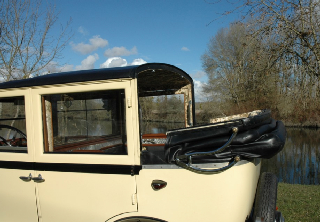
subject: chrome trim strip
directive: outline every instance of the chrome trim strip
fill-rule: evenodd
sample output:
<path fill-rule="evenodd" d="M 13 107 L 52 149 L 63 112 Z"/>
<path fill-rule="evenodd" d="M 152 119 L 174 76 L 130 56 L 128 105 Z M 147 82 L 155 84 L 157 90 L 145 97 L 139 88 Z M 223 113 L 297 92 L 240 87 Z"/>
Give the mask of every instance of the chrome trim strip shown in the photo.
<path fill-rule="evenodd" d="M 184 169 L 174 164 L 159 164 L 157 165 L 142 165 L 142 169 Z M 223 162 L 225 163 L 208 163 L 194 164 L 195 167 L 208 168 L 220 168 L 228 165 L 228 162 Z"/>

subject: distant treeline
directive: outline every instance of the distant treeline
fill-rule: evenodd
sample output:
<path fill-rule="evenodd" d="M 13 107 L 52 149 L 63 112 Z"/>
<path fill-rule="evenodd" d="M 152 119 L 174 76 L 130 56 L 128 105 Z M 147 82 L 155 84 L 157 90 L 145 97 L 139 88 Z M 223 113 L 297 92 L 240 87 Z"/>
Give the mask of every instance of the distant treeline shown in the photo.
<path fill-rule="evenodd" d="M 139 100 L 142 117 L 144 121 L 163 122 L 184 122 L 184 108 L 183 97 L 182 97 L 178 95 L 173 95 L 169 96 L 146 97 L 140 97 Z"/>
<path fill-rule="evenodd" d="M 267 7 L 258 1 L 257 5 L 253 6 L 251 17 L 233 23 L 228 27 L 220 30 L 209 42 L 207 50 L 202 57 L 202 63 L 209 80 L 203 91 L 207 94 L 207 101 L 197 105 L 203 112 L 202 119 L 239 113 L 260 109 L 271 109 L 273 117 L 282 120 L 288 125 L 303 126 L 320 126 L 320 26 L 319 1 L 313 1 L 309 4 L 299 3 L 292 1 L 292 5 L 285 1 L 274 2 Z"/>

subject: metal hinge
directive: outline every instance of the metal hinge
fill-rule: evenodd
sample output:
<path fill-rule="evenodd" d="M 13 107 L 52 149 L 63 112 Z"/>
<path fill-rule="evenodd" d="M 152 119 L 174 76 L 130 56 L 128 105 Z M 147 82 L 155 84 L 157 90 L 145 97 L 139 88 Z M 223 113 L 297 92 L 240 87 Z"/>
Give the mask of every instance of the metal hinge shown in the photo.
<path fill-rule="evenodd" d="M 127 100 L 127 104 L 128 108 L 131 108 L 132 106 L 132 102 L 131 97 L 128 97 Z"/>
<path fill-rule="evenodd" d="M 137 203 L 137 194 L 135 193 L 133 194 L 132 195 L 132 205 L 136 205 Z"/>

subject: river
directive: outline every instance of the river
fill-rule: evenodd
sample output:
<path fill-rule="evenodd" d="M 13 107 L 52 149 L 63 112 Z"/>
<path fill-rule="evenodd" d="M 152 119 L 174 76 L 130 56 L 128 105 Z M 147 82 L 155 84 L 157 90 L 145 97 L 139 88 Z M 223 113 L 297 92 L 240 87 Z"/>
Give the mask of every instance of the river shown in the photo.
<path fill-rule="evenodd" d="M 278 177 L 279 181 L 287 183 L 296 184 L 319 185 L 320 179 L 320 130 L 313 129 L 297 128 L 287 128 L 287 138 L 285 146 L 283 150 L 277 155 L 270 159 L 262 161 L 262 171 L 267 171 L 275 173 Z"/>
<path fill-rule="evenodd" d="M 319 185 L 320 181 L 320 130 L 300 128 L 287 128 L 287 138 L 285 146 L 282 151 L 272 158 L 270 159 L 263 159 L 261 171 L 272 172 L 276 174 L 280 182 L 295 184 Z M 184 127 L 183 124 L 165 123 L 143 123 L 143 132 L 148 133 L 164 133 L 169 129 Z"/>

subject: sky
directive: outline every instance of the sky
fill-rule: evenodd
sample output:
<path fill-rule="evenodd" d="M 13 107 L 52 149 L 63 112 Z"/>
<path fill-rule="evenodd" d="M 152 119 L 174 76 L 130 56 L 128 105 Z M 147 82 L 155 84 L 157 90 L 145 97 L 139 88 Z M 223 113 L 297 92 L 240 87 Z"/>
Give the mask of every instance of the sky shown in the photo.
<path fill-rule="evenodd" d="M 206 99 L 201 96 L 201 86 L 207 81 L 207 77 L 202 68 L 201 55 L 205 53 L 210 38 L 214 36 L 218 30 L 228 25 L 237 19 L 236 15 L 232 15 L 219 19 L 221 13 L 230 10 L 231 4 L 224 1 L 213 4 L 216 0 L 102 0 L 55 0 L 55 5 L 59 15 L 56 25 L 56 31 L 59 31 L 60 25 L 66 25 L 67 21 L 72 20 L 70 27 L 74 34 L 62 52 L 62 59 L 52 62 L 51 72 L 87 69 L 95 69 L 155 62 L 171 64 L 187 72 L 194 79 L 196 91 L 196 100 Z"/>

